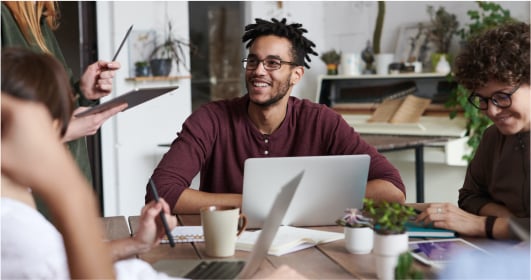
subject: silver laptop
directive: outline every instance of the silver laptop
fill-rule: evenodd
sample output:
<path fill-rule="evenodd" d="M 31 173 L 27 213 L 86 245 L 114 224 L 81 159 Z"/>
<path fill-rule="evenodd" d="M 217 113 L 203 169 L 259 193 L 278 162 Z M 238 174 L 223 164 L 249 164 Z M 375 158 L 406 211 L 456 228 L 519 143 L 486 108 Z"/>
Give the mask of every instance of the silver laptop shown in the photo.
<path fill-rule="evenodd" d="M 270 206 L 268 218 L 264 221 L 263 228 L 250 254 L 249 258 L 245 261 L 235 259 L 231 260 L 161 260 L 152 265 L 158 271 L 164 272 L 171 276 L 195 279 L 235 279 L 233 278 L 247 279 L 251 278 L 258 269 L 265 258 L 270 247 L 277 232 L 281 222 L 303 177 L 305 171 L 303 170 L 296 173 L 293 178 L 288 178 L 287 183 L 282 184 L 278 187 L 273 204 Z M 204 272 L 203 270 L 215 269 L 215 272 Z"/>
<path fill-rule="evenodd" d="M 346 155 L 324 156 L 295 157 L 251 158 L 246 160 L 244 168 L 242 212 L 246 214 L 248 222 L 247 228 L 261 228 L 265 222 L 281 183 L 286 181 L 294 175 L 297 170 L 305 170 L 305 175 L 301 182 L 297 192 L 283 220 L 281 225 L 304 226 L 312 226 L 333 225 L 336 219 L 340 217 L 346 208 L 362 208 L 368 174 L 370 159 L 369 155 L 362 155 Z"/>

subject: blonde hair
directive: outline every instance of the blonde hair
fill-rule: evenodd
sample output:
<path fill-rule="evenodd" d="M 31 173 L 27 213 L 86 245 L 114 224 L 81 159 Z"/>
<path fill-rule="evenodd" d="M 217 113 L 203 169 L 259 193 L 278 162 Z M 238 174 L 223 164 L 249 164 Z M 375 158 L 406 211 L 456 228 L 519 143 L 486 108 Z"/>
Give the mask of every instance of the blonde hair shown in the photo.
<path fill-rule="evenodd" d="M 49 27 L 53 30 L 58 28 L 59 10 L 57 2 L 53 1 L 2 1 L 9 9 L 23 34 L 24 37 L 29 44 L 38 46 L 44 53 L 51 53 L 46 44 L 40 24 L 41 18 L 43 17 Z"/>

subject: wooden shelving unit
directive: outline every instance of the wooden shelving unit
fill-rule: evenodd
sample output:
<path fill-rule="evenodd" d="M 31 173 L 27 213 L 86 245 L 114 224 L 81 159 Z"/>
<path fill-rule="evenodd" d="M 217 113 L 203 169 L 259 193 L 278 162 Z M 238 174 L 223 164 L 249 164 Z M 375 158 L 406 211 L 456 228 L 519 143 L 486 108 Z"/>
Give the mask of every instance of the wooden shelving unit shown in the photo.
<path fill-rule="evenodd" d="M 135 82 L 141 82 L 160 81 L 177 81 L 183 79 L 191 79 L 190 75 L 186 76 L 158 76 L 138 77 L 132 77 L 126 78 L 126 81 Z"/>

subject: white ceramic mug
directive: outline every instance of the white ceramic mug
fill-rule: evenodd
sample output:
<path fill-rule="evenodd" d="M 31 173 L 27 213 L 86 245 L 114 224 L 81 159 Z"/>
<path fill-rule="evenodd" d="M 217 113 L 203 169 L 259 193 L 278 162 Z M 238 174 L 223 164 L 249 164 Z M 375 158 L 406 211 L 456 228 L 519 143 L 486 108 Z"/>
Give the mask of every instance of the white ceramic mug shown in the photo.
<path fill-rule="evenodd" d="M 205 240 L 206 254 L 211 257 L 229 257 L 234 255 L 235 251 L 236 238 L 245 230 L 247 223 L 246 215 L 240 214 L 240 210 L 238 207 L 222 206 L 208 206 L 200 209 L 201 223 L 203 228 L 203 232 Z"/>

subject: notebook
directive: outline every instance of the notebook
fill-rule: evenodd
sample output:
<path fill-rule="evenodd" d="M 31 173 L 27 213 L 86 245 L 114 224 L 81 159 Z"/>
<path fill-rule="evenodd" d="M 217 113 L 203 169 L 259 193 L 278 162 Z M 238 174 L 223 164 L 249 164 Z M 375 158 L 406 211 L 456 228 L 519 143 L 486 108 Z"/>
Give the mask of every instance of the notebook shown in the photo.
<path fill-rule="evenodd" d="M 244 261 L 235 259 L 229 260 L 161 260 L 152 265 L 158 271 L 164 272 L 171 276 L 188 278 L 193 279 L 232 279 L 236 278 L 245 279 L 251 278 L 258 269 L 262 262 L 265 258 L 279 227 L 282 220 L 303 177 L 304 170 L 297 173 L 294 177 L 287 180 L 288 182 L 280 186 L 278 192 L 276 193 L 274 203 L 271 205 L 268 217 L 264 222 L 264 226 L 253 249 L 248 259 Z M 201 272 L 200 269 L 212 270 L 214 271 Z"/>
<path fill-rule="evenodd" d="M 149 88 L 139 89 L 135 89 L 125 94 L 119 96 L 113 99 L 95 106 L 87 110 L 82 112 L 75 115 L 77 117 L 81 117 L 102 112 L 125 103 L 127 103 L 128 107 L 122 111 L 125 111 L 145 102 L 162 95 L 170 92 L 177 89 L 179 86 L 172 86 L 170 87 Z"/>
<path fill-rule="evenodd" d="M 312 226 L 335 225 L 335 221 L 343 214 L 346 208 L 362 208 L 370 161 L 369 155 L 345 155 L 323 156 L 252 158 L 246 160 L 244 164 L 244 172 L 242 202 L 242 211 L 247 217 L 248 222 L 247 229 L 261 228 L 266 219 L 280 184 L 292 177 L 297 170 L 305 170 L 305 175 L 301 182 L 298 190 L 283 220 L 281 225 L 300 226 Z"/>

